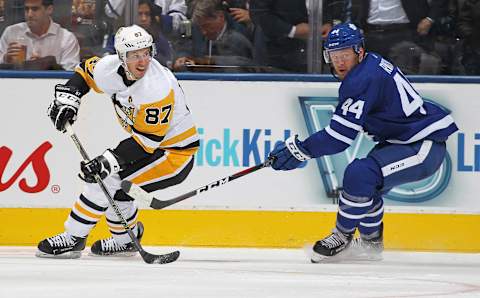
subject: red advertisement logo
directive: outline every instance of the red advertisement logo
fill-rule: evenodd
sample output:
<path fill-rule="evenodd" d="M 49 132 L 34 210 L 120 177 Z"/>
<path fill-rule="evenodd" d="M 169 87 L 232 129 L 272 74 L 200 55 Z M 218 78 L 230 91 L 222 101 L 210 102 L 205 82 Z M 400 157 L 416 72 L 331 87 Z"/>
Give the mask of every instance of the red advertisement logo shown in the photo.
<path fill-rule="evenodd" d="M 21 179 L 18 184 L 21 190 L 27 193 L 38 193 L 45 189 L 49 183 L 50 179 L 50 172 L 45 160 L 46 153 L 52 148 L 52 144 L 50 142 L 46 141 L 37 148 L 22 164 L 10 179 L 3 183 L 4 172 L 12 154 L 12 150 L 6 146 L 0 147 L 0 192 L 1 192 L 9 188 L 23 172 L 27 166 L 31 164 L 37 179 L 36 184 L 32 186 L 28 185 L 25 178 Z"/>

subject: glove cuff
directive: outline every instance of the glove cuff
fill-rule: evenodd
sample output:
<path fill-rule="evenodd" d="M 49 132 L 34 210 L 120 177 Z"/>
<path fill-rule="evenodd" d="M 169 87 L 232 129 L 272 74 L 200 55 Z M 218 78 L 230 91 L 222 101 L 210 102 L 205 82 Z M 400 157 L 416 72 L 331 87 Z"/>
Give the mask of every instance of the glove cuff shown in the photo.
<path fill-rule="evenodd" d="M 114 174 L 117 173 L 121 171 L 121 167 L 115 154 L 109 149 L 107 149 L 103 154 L 103 156 L 107 161 L 111 168 L 111 170 L 110 174 Z"/>
<path fill-rule="evenodd" d="M 80 99 L 81 93 L 73 86 L 66 86 L 59 84 L 58 83 L 55 87 L 55 98 L 60 104 L 64 105 L 68 105 L 78 109 L 80 105 Z"/>
<path fill-rule="evenodd" d="M 296 135 L 292 136 L 290 136 L 285 142 L 286 147 L 289 151 L 297 160 L 302 161 L 306 161 L 310 159 L 311 159 L 311 157 L 300 149 L 296 142 L 299 142 Z"/>

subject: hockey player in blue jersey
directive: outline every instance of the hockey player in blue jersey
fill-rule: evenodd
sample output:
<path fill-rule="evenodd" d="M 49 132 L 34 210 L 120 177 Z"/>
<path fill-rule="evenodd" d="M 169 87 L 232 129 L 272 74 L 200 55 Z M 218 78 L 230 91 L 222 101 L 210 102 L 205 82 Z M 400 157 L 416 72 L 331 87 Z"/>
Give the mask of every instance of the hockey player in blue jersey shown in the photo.
<path fill-rule="evenodd" d="M 380 260 L 383 250 L 383 220 L 384 206 L 382 195 L 394 187 L 406 183 L 420 180 L 432 175 L 441 165 L 446 153 L 446 139 L 458 129 L 448 111 L 433 103 L 424 101 L 398 68 L 377 54 L 365 52 L 363 37 L 359 29 L 354 24 L 340 24 L 331 29 L 324 46 L 324 60 L 330 63 L 335 74 L 342 82 L 339 89 L 339 101 L 329 125 L 323 130 L 316 132 L 303 141 L 294 136 L 277 145 L 269 156 L 276 158 L 272 165 L 275 170 L 293 170 L 310 159 L 343 151 L 353 143 L 358 133 L 363 132 L 372 135 L 377 144 L 365 158 L 356 159 L 348 165 L 344 173 L 343 188 L 339 197 L 339 204 L 335 227 L 330 235 L 314 243 L 311 261 L 315 263 L 326 261 L 363 258 Z M 360 238 L 352 237 L 358 228 Z"/>

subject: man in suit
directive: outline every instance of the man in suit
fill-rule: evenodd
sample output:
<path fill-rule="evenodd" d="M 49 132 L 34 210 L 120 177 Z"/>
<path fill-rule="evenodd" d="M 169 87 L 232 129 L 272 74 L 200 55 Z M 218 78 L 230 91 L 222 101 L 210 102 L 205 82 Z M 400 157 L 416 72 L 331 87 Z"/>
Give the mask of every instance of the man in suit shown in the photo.
<path fill-rule="evenodd" d="M 179 49 L 179 58 L 175 60 L 174 70 L 179 71 L 183 71 L 186 67 L 195 65 L 212 64 L 224 66 L 250 66 L 254 65 L 253 58 L 253 46 L 248 37 L 247 31 L 245 27 L 234 20 L 222 4 L 221 0 L 197 0 L 193 6 L 192 17 L 193 24 L 191 46 L 183 51 Z"/>
<path fill-rule="evenodd" d="M 310 27 L 308 23 L 308 14 L 305 0 L 250 0 L 250 13 L 254 24 L 260 26 L 263 32 L 266 46 L 267 64 L 284 70 L 290 72 L 296 72 L 305 73 L 307 70 L 307 42 L 310 32 Z M 323 25 L 321 29 L 323 37 L 327 35 L 332 26 L 334 19 L 342 19 L 345 6 L 344 0 L 323 0 Z"/>
<path fill-rule="evenodd" d="M 401 69 L 408 73 L 414 73 L 418 70 L 420 57 L 424 50 L 419 47 L 419 43 L 426 43 L 426 40 L 434 23 L 448 13 L 448 0 L 436 0 L 432 1 L 422 0 L 352 0 L 352 21 L 361 27 L 364 31 L 366 47 L 372 52 L 376 52 L 399 65 Z"/>

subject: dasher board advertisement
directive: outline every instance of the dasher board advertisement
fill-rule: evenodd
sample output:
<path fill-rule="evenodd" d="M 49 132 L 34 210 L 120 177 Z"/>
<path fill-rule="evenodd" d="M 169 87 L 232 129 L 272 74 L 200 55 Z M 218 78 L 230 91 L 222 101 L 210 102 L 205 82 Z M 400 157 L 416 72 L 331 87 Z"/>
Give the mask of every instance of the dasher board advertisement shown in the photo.
<path fill-rule="evenodd" d="M 298 134 L 300 139 L 328 125 L 338 94 L 338 83 L 303 82 L 181 81 L 189 107 L 194 116 L 200 138 L 200 148 L 195 158 L 195 166 L 185 183 L 154 193 L 156 197 L 169 199 L 264 161 L 277 142 L 281 142 L 293 134 Z M 82 190 L 82 182 L 78 177 L 80 157 L 68 136 L 56 131 L 45 112 L 52 98 L 54 85 L 65 80 L 45 79 L 2 79 L 3 101 L 9 105 L 0 121 L 3 128 L 0 150 L 0 207 L 56 207 L 69 208 Z M 433 100 L 451 111 L 460 130 L 447 141 L 448 154 L 441 168 L 430 178 L 394 189 L 385 198 L 386 207 L 397 211 L 414 212 L 439 212 L 480 213 L 476 195 L 480 190 L 478 182 L 480 167 L 480 132 L 476 119 L 480 104 L 474 95 L 480 93 L 480 86 L 473 84 L 418 83 L 414 85 L 425 100 Z M 364 135 L 359 135 L 352 146 L 345 152 L 311 161 L 303 168 L 286 172 L 277 172 L 267 168 L 170 207 L 174 209 L 282 210 L 315 211 L 324 210 L 335 211 L 336 194 L 342 185 L 343 169 L 354 158 L 364 156 L 374 143 Z M 112 104 L 107 96 L 91 92 L 82 99 L 79 118 L 73 126 L 90 156 L 100 155 L 107 147 L 114 147 L 127 135 L 116 121 Z"/>

